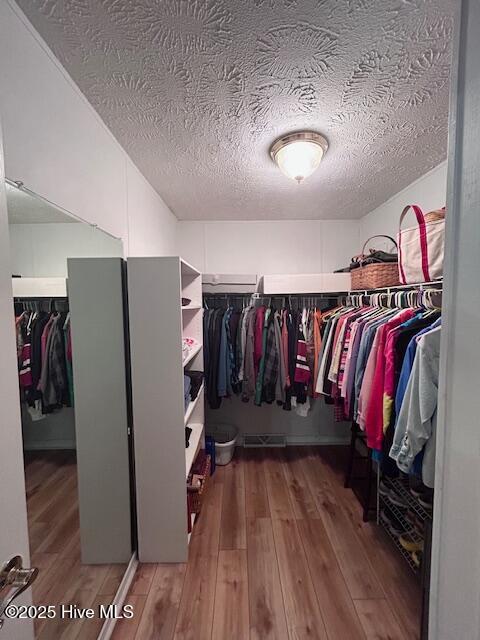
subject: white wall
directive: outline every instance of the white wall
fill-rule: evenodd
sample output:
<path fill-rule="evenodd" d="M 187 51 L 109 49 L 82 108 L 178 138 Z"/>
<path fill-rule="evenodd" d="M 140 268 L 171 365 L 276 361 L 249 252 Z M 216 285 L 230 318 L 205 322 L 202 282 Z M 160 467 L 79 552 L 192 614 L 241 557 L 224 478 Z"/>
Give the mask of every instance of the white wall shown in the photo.
<path fill-rule="evenodd" d="M 2 350 L 0 361 L 1 442 L 0 451 L 0 512 L 1 516 L 0 553 L 0 562 L 1 566 L 17 553 L 23 557 L 25 566 L 29 566 L 29 543 L 27 525 L 27 515 L 20 418 L 19 386 L 16 372 L 17 366 L 11 285 L 8 225 L 4 180 L 4 167 L 2 147 L 2 133 L 0 125 L 0 343 Z M 23 620 L 7 620 L 0 635 L 3 638 L 15 638 L 19 640 L 33 640 L 33 625 Z M 23 597 L 22 603 L 31 604 L 31 592 L 27 591 Z"/>
<path fill-rule="evenodd" d="M 162 200 L 140 173 L 17 6 L 9 0 L 4 0 L 0 5 L 0 113 L 4 134 L 4 148 L 7 177 L 24 182 L 30 189 L 76 215 L 123 239 L 125 253 L 129 255 L 176 254 L 176 219 Z"/>
<path fill-rule="evenodd" d="M 365 241 L 371 236 L 378 234 L 386 234 L 396 239 L 400 215 L 404 207 L 408 204 L 418 204 L 425 213 L 445 206 L 446 196 L 447 164 L 443 162 L 434 169 L 417 180 L 396 194 L 383 204 L 362 218 L 360 222 L 361 238 Z M 383 248 L 392 244 L 387 241 L 375 240 L 369 247 Z M 412 226 L 415 220 L 413 212 L 405 218 L 404 227 Z"/>
<path fill-rule="evenodd" d="M 28 277 L 67 277 L 67 257 L 119 257 L 123 255 L 122 243 L 98 229 L 86 224 L 76 223 L 48 223 L 46 224 L 17 224 L 9 225 L 11 256 L 12 274 Z"/>
<path fill-rule="evenodd" d="M 359 252 L 359 221 L 336 221 L 332 220 L 314 221 L 291 220 L 293 221 L 233 221 L 229 222 L 211 221 L 200 222 L 182 221 L 178 222 L 178 243 L 180 254 L 204 273 L 261 274 L 329 272 L 349 264 L 351 257 Z"/>
<path fill-rule="evenodd" d="M 128 223 L 128 240 L 127 255 L 136 256 L 151 256 L 174 255 L 178 254 L 177 243 L 177 228 L 178 222 L 176 218 L 170 211 L 160 196 L 156 193 L 133 163 L 128 158 L 127 163 L 127 201 Z"/>
<path fill-rule="evenodd" d="M 480 132 L 480 76 L 479 72 L 480 8 L 478 1 L 464 0 L 458 4 L 462 15 L 456 22 L 456 27 L 452 79 L 449 142 L 448 211 L 446 226 L 445 283 L 440 372 L 432 564 L 429 637 L 436 640 L 464 639 L 476 640 L 480 638 L 480 487 L 480 431 L 479 426 L 480 404 L 479 382 L 480 344 L 478 329 L 480 325 L 480 289 L 478 282 L 480 266 L 480 147 L 478 143 Z"/>
<path fill-rule="evenodd" d="M 261 407 L 255 406 L 251 399 L 249 403 L 245 403 L 236 397 L 224 399 L 220 408 L 213 410 L 206 406 L 206 418 L 207 432 L 210 425 L 232 424 L 238 428 L 240 434 L 281 434 L 285 436 L 289 444 L 338 444 L 348 442 L 350 423 L 344 422 L 338 423 L 334 421 L 333 409 L 332 405 L 326 405 L 323 398 L 310 399 L 311 407 L 307 417 L 300 417 L 293 411 L 285 411 L 275 404 L 269 405 L 264 403 Z"/>
<path fill-rule="evenodd" d="M 198 222 L 180 221 L 178 225 L 179 249 L 182 256 L 205 273 L 269 274 L 282 273 L 315 273 L 332 270 L 349 264 L 350 258 L 359 251 L 359 221 L 242 221 L 222 222 L 216 221 Z M 233 399 L 223 401 L 220 410 L 207 410 L 207 423 L 233 423 L 243 433 L 279 433 L 287 435 L 290 442 L 309 442 L 330 443 L 345 441 L 348 434 L 348 424 L 334 423 L 332 407 L 326 405 L 322 399 L 315 400 L 307 418 L 301 418 L 294 412 L 286 412 L 275 405 L 258 407 Z"/>

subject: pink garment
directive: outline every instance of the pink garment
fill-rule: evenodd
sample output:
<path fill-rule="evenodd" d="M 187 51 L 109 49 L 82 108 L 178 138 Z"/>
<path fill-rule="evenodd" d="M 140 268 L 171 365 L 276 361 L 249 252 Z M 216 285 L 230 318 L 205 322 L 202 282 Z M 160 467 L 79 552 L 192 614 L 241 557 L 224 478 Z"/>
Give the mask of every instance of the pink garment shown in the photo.
<path fill-rule="evenodd" d="M 365 432 L 366 423 L 367 407 L 372 389 L 378 347 L 379 329 L 377 329 L 367 362 L 358 401 L 357 422 L 361 429 Z"/>
<path fill-rule="evenodd" d="M 263 332 L 266 309 L 266 306 L 261 306 L 257 309 L 255 318 L 254 349 L 254 357 L 255 377 L 257 378 L 260 362 L 262 357 L 263 345 Z"/>
<path fill-rule="evenodd" d="M 395 328 L 415 315 L 414 309 L 405 309 L 389 321 L 382 325 L 377 331 L 375 339 L 378 338 L 375 364 L 371 387 L 371 391 L 366 412 L 366 420 L 365 422 L 367 438 L 367 444 L 370 448 L 381 450 L 383 439 L 383 402 L 385 371 L 385 346 L 388 333 Z"/>
<path fill-rule="evenodd" d="M 342 421 L 348 419 L 345 407 L 345 403 L 341 393 L 341 388 L 343 383 L 347 361 L 347 357 L 348 347 L 350 343 L 352 322 L 349 320 L 354 316 L 358 315 L 358 311 L 356 310 L 344 316 L 344 321 L 338 339 L 336 347 L 336 353 L 335 357 L 338 362 L 338 370 L 333 372 L 333 377 L 337 378 L 332 384 L 331 396 L 334 401 L 334 418 L 336 422 Z"/>
<path fill-rule="evenodd" d="M 385 358 L 384 388 L 383 403 L 383 432 L 385 433 L 389 423 L 393 408 L 395 393 L 395 346 L 397 338 L 399 334 L 399 328 L 397 327 L 389 331 L 387 335 L 384 352 Z"/>
<path fill-rule="evenodd" d="M 31 343 L 25 343 L 22 350 L 20 361 L 21 362 L 19 374 L 19 380 L 21 388 L 27 388 L 32 385 L 31 362 Z"/>
<path fill-rule="evenodd" d="M 342 396 L 342 390 L 345 378 L 348 353 L 350 347 L 352 335 L 352 328 L 355 320 L 359 315 L 358 311 L 356 311 L 349 315 L 344 326 L 343 337 L 343 343 L 341 349 L 340 364 L 337 377 L 337 381 L 339 396 Z"/>
<path fill-rule="evenodd" d="M 282 314 L 282 349 L 283 357 L 285 365 L 286 377 L 286 387 L 287 389 L 291 387 L 291 381 L 289 375 L 289 365 L 288 342 L 288 333 L 287 322 L 288 312 L 284 311 Z"/>

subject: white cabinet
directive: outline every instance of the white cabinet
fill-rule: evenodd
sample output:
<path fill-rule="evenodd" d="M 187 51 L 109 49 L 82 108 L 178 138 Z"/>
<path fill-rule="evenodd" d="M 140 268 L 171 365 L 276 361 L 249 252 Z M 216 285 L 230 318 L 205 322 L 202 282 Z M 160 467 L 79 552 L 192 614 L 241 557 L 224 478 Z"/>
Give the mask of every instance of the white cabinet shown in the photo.
<path fill-rule="evenodd" d="M 184 369 L 203 371 L 203 323 L 200 272 L 179 257 L 128 258 L 128 282 L 132 384 L 132 398 L 137 506 L 139 558 L 141 562 L 186 562 L 188 551 L 187 503 L 186 479 L 197 453 L 204 445 L 204 386 L 200 391 L 197 398 L 185 408 L 184 389 Z M 193 338 L 197 344 L 186 358 L 182 358 L 182 337 Z M 185 447 L 185 428 L 187 424 L 192 429 L 189 448 Z M 182 308 L 182 298 L 188 298 L 190 302 Z"/>

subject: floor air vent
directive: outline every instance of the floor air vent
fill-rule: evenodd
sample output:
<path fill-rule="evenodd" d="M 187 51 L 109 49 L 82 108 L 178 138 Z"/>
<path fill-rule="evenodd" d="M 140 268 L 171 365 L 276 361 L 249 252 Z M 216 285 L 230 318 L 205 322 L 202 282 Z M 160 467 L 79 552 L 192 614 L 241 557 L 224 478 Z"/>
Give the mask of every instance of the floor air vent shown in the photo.
<path fill-rule="evenodd" d="M 253 435 L 245 434 L 244 437 L 244 447 L 286 447 L 286 438 L 284 435 L 270 434 L 257 434 Z"/>

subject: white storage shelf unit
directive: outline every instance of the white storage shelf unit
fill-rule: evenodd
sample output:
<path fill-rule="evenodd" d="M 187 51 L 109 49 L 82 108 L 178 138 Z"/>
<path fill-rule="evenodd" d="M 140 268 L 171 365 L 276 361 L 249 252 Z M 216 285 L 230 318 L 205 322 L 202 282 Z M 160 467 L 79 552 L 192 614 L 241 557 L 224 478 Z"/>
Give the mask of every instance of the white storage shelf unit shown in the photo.
<path fill-rule="evenodd" d="M 185 370 L 203 371 L 203 329 L 201 275 L 197 270 L 179 257 L 128 258 L 128 283 L 135 453 L 139 558 L 141 562 L 186 562 L 188 553 L 187 502 L 186 480 L 197 453 L 204 445 L 204 385 L 196 398 L 185 408 L 183 391 Z M 199 344 L 183 362 L 182 354 L 182 337 L 194 338 Z M 192 430 L 189 447 L 185 448 L 185 428 L 187 424 Z M 181 307 L 181 297 L 191 300 L 187 306 Z"/>

